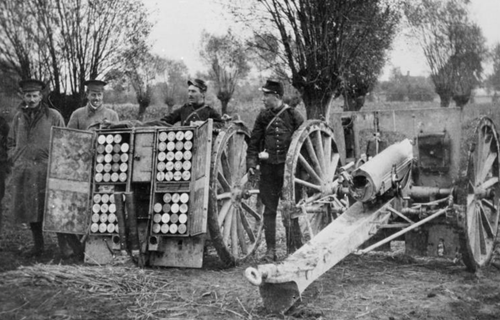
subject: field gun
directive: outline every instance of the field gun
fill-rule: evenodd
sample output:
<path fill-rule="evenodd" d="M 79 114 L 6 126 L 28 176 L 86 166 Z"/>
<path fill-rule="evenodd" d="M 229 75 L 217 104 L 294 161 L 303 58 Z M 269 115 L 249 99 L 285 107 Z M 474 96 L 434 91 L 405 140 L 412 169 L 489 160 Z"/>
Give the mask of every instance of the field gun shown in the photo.
<path fill-rule="evenodd" d="M 498 227 L 499 179 L 498 135 L 491 119 L 483 118 L 476 129 L 474 139 L 468 154 L 466 174 L 453 185 L 419 186 L 415 184 L 420 162 L 414 155 L 414 149 L 419 147 L 418 141 L 406 139 L 391 145 L 351 172 L 342 171 L 334 175 L 334 185 L 340 185 L 340 179 L 344 187 L 337 188 L 333 196 L 340 198 L 340 192 L 348 190 L 350 198 L 356 201 L 353 205 L 345 207 L 342 213 L 331 220 L 326 226 L 319 228 L 315 221 L 324 221 L 324 218 L 310 217 L 300 201 L 285 203 L 283 215 L 291 217 L 287 232 L 293 237 L 297 237 L 296 233 L 308 240 L 281 263 L 260 265 L 246 269 L 245 275 L 251 284 L 258 286 L 266 309 L 274 313 L 283 313 L 301 299 L 302 292 L 313 282 L 351 253 L 363 254 L 422 229 L 427 230 L 424 246 L 436 256 L 462 258 L 467 268 L 472 271 L 486 265 L 491 259 Z M 307 158 L 315 164 L 314 157 L 304 155 L 303 150 L 313 151 L 318 149 L 309 149 L 298 148 L 301 158 Z M 441 233 L 447 229 L 456 240 L 452 241 Z M 306 186 L 302 179 L 296 180 L 296 185 Z M 446 229 L 431 229 L 445 225 Z M 306 194 L 306 200 L 314 197 Z M 305 220 L 301 226 L 300 219 Z"/>

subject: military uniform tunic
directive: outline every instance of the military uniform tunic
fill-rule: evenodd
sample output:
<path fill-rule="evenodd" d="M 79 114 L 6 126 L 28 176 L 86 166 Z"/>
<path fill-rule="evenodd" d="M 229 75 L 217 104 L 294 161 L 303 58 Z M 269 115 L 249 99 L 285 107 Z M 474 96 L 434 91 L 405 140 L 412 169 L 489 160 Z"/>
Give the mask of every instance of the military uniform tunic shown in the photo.
<path fill-rule="evenodd" d="M 189 126 L 191 121 L 205 121 L 210 118 L 217 122 L 221 122 L 221 117 L 219 113 L 214 109 L 207 104 L 203 104 L 195 107 L 191 104 L 187 103 L 182 106 L 160 120 L 172 125 L 180 121 L 181 126 Z"/>
<path fill-rule="evenodd" d="M 73 112 L 68 123 L 68 128 L 78 129 L 83 130 L 88 130 L 89 126 L 94 124 L 103 122 L 105 119 L 111 122 L 115 122 L 119 121 L 119 118 L 117 112 L 111 109 L 101 106 L 96 109 L 87 104 L 86 106 L 79 108 Z"/>

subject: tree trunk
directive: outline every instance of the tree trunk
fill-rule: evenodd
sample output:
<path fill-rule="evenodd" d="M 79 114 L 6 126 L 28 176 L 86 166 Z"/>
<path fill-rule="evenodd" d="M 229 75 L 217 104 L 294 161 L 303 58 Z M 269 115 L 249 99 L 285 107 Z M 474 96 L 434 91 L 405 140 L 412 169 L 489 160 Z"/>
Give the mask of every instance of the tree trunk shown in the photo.
<path fill-rule="evenodd" d="M 358 111 L 363 107 L 365 102 L 366 96 L 357 96 L 357 97 L 349 95 L 346 95 L 344 99 L 344 111 Z"/>
<path fill-rule="evenodd" d="M 323 120 L 328 121 L 329 108 L 329 104 L 330 100 L 332 94 L 312 88 L 306 88 L 303 93 L 302 98 L 305 106 L 307 119 L 319 119 Z"/>
<path fill-rule="evenodd" d="M 452 98 L 451 94 L 447 93 L 441 93 L 440 95 L 439 93 L 440 99 L 440 103 L 441 107 L 445 108 L 449 107 L 449 106 L 451 102 L 451 98 Z"/>
<path fill-rule="evenodd" d="M 220 100 L 221 104 L 221 115 L 228 114 L 227 108 L 229 100 L 230 99 L 222 99 Z"/>
<path fill-rule="evenodd" d="M 142 121 L 146 110 L 149 105 L 149 100 L 147 103 L 143 102 L 139 102 L 139 109 L 137 118 L 139 118 L 136 120 Z"/>

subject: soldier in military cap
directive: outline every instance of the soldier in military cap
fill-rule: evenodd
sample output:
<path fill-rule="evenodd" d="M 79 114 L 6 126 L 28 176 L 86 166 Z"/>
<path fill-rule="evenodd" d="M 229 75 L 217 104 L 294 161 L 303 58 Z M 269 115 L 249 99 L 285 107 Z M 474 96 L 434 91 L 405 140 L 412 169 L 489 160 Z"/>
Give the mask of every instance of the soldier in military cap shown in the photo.
<path fill-rule="evenodd" d="M 277 208 L 283 184 L 284 172 L 284 166 L 293 133 L 300 127 L 304 120 L 300 113 L 283 102 L 284 89 L 281 82 L 269 78 L 261 89 L 263 96 L 262 100 L 265 107 L 258 115 L 255 121 L 248 147 L 246 164 L 248 171 L 251 175 L 255 174 L 257 166 L 260 165 L 260 177 L 259 188 L 262 201 L 265 206 L 264 217 L 264 231 L 267 251 L 263 259 L 266 262 L 276 261 L 276 224 Z"/>
<path fill-rule="evenodd" d="M 172 125 L 180 121 L 181 126 L 188 126 L 192 123 L 196 124 L 200 122 L 205 121 L 210 118 L 217 122 L 221 122 L 221 117 L 219 113 L 205 102 L 205 95 L 207 90 L 207 86 L 204 80 L 196 79 L 187 81 L 188 87 L 188 102 L 168 115 L 162 118 L 161 120 Z"/>
<path fill-rule="evenodd" d="M 10 182 L 12 190 L 12 210 L 17 222 L 30 224 L 33 237 L 34 245 L 27 254 L 31 256 L 40 256 L 44 248 L 44 242 L 42 226 L 44 207 L 51 126 L 64 127 L 64 119 L 57 110 L 50 108 L 42 100 L 42 91 L 45 87 L 44 82 L 34 79 L 19 81 L 23 101 L 14 116 L 8 137 L 9 160 L 13 165 L 12 177 Z"/>
<path fill-rule="evenodd" d="M 100 80 L 88 80 L 83 83 L 87 88 L 86 96 L 88 100 L 87 105 L 76 110 L 72 114 L 68 123 L 68 128 L 86 130 L 90 127 L 94 128 L 94 125 L 104 122 L 104 121 L 115 122 L 120 121 L 117 112 L 103 106 L 103 102 L 104 88 L 107 83 Z"/>

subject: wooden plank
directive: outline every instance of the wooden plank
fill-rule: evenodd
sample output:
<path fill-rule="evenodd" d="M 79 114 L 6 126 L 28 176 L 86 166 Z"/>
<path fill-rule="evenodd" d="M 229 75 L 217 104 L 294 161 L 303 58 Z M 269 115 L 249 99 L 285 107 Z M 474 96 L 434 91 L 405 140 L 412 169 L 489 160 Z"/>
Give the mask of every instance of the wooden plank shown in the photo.
<path fill-rule="evenodd" d="M 137 132 L 135 133 L 133 162 L 132 182 L 150 182 L 153 178 L 152 179 L 153 157 L 153 148 L 155 140 L 153 139 L 155 138 L 154 131 L 149 132 Z"/>
<path fill-rule="evenodd" d="M 94 133 L 86 131 L 65 128 L 53 127 L 51 133 L 51 138 L 49 152 L 49 161 L 43 227 L 44 231 L 77 234 L 84 234 L 87 230 L 90 218 L 90 198 L 92 173 Z"/>

